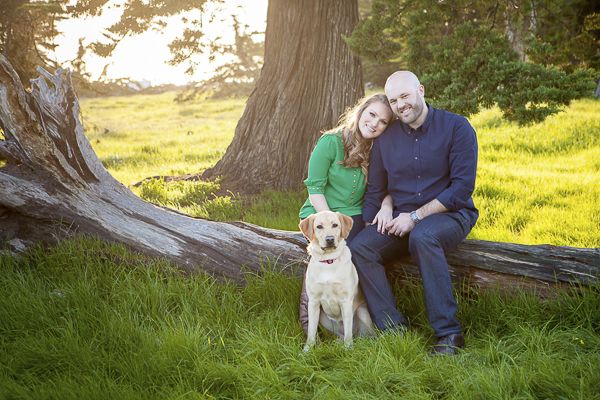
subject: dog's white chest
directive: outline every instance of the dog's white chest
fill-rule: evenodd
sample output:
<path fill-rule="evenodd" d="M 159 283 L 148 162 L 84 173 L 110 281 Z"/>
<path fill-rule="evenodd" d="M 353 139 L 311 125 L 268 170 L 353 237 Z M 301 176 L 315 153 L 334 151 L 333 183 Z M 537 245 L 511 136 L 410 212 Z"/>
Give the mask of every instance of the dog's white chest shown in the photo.
<path fill-rule="evenodd" d="M 324 311 L 329 317 L 338 321 L 342 319 L 342 306 L 345 301 L 353 302 L 353 293 L 349 293 L 348 286 L 341 281 L 333 279 L 325 279 L 314 283 L 313 289 L 314 291 L 315 297 L 320 303 Z"/>

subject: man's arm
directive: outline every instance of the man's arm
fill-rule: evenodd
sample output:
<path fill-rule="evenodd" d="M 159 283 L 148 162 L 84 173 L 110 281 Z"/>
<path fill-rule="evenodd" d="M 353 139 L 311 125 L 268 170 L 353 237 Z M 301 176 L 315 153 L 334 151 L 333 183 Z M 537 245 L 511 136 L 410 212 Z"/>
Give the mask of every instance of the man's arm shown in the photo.
<path fill-rule="evenodd" d="M 475 187 L 478 153 L 478 147 L 476 133 L 468 121 L 461 117 L 454 127 L 452 146 L 450 150 L 449 158 L 450 186 L 435 198 L 450 211 L 457 211 L 467 206 L 467 202 L 471 199 Z"/>
<path fill-rule="evenodd" d="M 409 213 L 401 213 L 386 226 L 388 233 L 393 235 L 402 236 L 410 232 L 416 225 Z M 436 199 L 435 199 L 415 210 L 420 220 L 421 220 L 430 215 L 443 212 L 450 211 Z"/>
<path fill-rule="evenodd" d="M 388 188 L 387 172 L 385 169 L 381 155 L 379 140 L 375 140 L 370 156 L 368 183 L 364 197 L 363 212 L 363 219 L 367 225 L 371 223 L 381 208 L 383 200 L 388 193 Z"/>

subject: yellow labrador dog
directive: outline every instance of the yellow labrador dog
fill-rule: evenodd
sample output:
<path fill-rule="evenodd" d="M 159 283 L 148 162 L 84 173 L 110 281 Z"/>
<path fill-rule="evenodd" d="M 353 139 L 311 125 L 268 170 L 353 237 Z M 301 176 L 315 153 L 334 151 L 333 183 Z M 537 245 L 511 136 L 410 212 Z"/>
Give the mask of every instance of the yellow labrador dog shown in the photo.
<path fill-rule="evenodd" d="M 347 347 L 351 346 L 353 333 L 364 336 L 373 334 L 373 324 L 368 311 L 364 297 L 360 289 L 357 272 L 351 260 L 351 253 L 345 242 L 353 224 L 352 218 L 338 212 L 324 211 L 312 215 L 302 221 L 299 225 L 302 232 L 310 242 L 307 249 L 311 256 L 306 275 L 305 281 L 308 298 L 308 328 L 307 341 L 304 351 L 308 351 L 314 345 L 318 323 L 344 340 Z"/>

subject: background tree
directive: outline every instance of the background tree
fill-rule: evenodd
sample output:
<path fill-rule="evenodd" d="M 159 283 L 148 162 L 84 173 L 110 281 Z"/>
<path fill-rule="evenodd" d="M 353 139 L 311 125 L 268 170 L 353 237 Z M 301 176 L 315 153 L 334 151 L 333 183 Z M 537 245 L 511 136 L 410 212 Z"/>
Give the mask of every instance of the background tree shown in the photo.
<path fill-rule="evenodd" d="M 211 98 L 215 99 L 220 98 L 243 97 L 249 96 L 259 76 L 263 64 L 264 42 L 255 42 L 252 37 L 262 33 L 258 32 L 247 33 L 248 24 L 242 28 L 236 16 L 232 15 L 235 38 L 234 44 L 228 45 L 219 44 L 217 39 L 211 45 L 211 60 L 218 55 L 229 55 L 235 58 L 231 61 L 218 66 L 214 71 L 213 77 L 204 81 L 190 83 L 176 98 L 177 102 L 190 100 L 203 93 L 210 93 Z M 178 48 L 176 43 L 171 44 L 171 50 L 177 52 L 188 46 L 188 41 L 180 44 L 186 47 Z"/>
<path fill-rule="evenodd" d="M 55 48 L 54 39 L 59 33 L 56 28 L 56 22 L 65 18 L 66 12 L 64 8 L 68 0 L 42 1 L 18 0 L 1 0 L 0 5 L 0 53 L 11 62 L 23 83 L 27 83 L 37 75 L 36 67 L 41 66 L 50 67 L 54 69 L 58 67 L 57 63 L 47 55 Z"/>
<path fill-rule="evenodd" d="M 350 35 L 358 21 L 357 0 L 270 0 L 268 5 L 264 63 L 259 80 L 249 97 L 245 111 L 236 128 L 235 136 L 223 157 L 214 167 L 204 172 L 203 178 L 225 175 L 229 187 L 251 191 L 266 188 L 285 189 L 298 187 L 305 178 L 309 156 L 322 130 L 333 127 L 344 110 L 355 103 L 364 93 L 360 59 L 350 53 L 341 35 Z M 175 2 L 164 0 L 156 0 L 149 3 L 129 0 L 122 6 L 123 12 L 119 21 L 107 29 L 105 36 L 110 42 L 93 44 L 94 51 L 100 55 L 109 55 L 124 37 L 151 29 L 166 26 L 162 18 L 193 10 L 205 11 L 206 1 L 191 1 Z M 194 55 L 207 51 L 201 18 L 191 19 L 183 21 L 188 24 L 180 39 L 172 45 L 173 63 L 187 62 L 194 66 Z M 107 0 L 83 0 L 69 10 L 76 15 L 98 15 Z"/>
<path fill-rule="evenodd" d="M 202 177 L 224 175 L 231 181 L 235 181 L 247 188 L 271 188 L 282 189 L 298 187 L 306 176 L 307 164 L 311 152 L 322 130 L 334 126 L 343 111 L 357 101 L 364 93 L 360 60 L 351 54 L 341 37 L 342 33 L 349 35 L 358 21 L 357 1 L 338 0 L 316 1 L 309 0 L 295 1 L 270 0 L 268 8 L 265 44 L 264 66 L 255 88 L 250 96 L 244 113 L 237 126 L 234 138 L 223 157 L 214 168 L 206 171 Z"/>
<path fill-rule="evenodd" d="M 546 117 L 559 111 L 573 100 L 591 94 L 594 86 L 592 79 L 598 71 L 578 69 L 578 67 L 594 67 L 594 56 L 598 51 L 598 31 L 589 29 L 582 34 L 585 40 L 575 34 L 594 19 L 592 1 L 562 2 L 551 1 L 521 2 L 492 0 L 475 2 L 464 0 L 449 1 L 427 0 L 375 0 L 372 5 L 372 18 L 362 20 L 348 42 L 352 51 L 366 58 L 381 62 L 401 55 L 408 68 L 416 73 L 427 88 L 427 96 L 434 105 L 467 116 L 494 104 L 498 105 L 506 118 L 523 124 L 542 121 Z M 566 65 L 538 64 L 526 62 L 531 49 L 543 49 L 549 54 L 554 54 L 551 46 L 540 44 L 540 38 L 549 36 L 550 27 L 559 24 L 565 29 L 566 23 L 549 17 L 555 15 L 572 15 L 574 40 L 584 48 L 586 43 L 591 46 L 588 52 L 579 51 L 580 58 L 569 56 L 572 61 L 570 69 Z M 564 45 L 564 51 L 575 48 Z"/>

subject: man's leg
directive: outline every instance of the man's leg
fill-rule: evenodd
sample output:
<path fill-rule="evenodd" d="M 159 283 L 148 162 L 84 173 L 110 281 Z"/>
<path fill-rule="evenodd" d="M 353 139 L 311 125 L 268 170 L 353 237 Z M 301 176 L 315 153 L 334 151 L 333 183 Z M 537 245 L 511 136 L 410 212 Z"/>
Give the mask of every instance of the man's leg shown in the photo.
<path fill-rule="evenodd" d="M 396 307 L 396 302 L 387 278 L 383 264 L 385 262 L 408 254 L 408 239 L 377 232 L 377 226 L 369 225 L 356 236 L 349 246 L 352 253 L 352 258 L 358 272 L 360 285 L 366 300 L 370 315 L 376 327 L 381 330 L 392 329 L 408 329 L 408 323 L 402 314 Z"/>
<path fill-rule="evenodd" d="M 435 336 L 439 337 L 462 332 L 462 327 L 456 316 L 458 306 L 453 294 L 451 280 L 446 260 L 445 253 L 455 248 L 466 238 L 471 228 L 467 220 L 457 212 L 446 212 L 428 216 L 417 226 L 411 232 L 409 238 L 409 247 L 413 262 L 419 267 L 423 283 L 426 309 L 430 324 L 435 332 Z"/>

